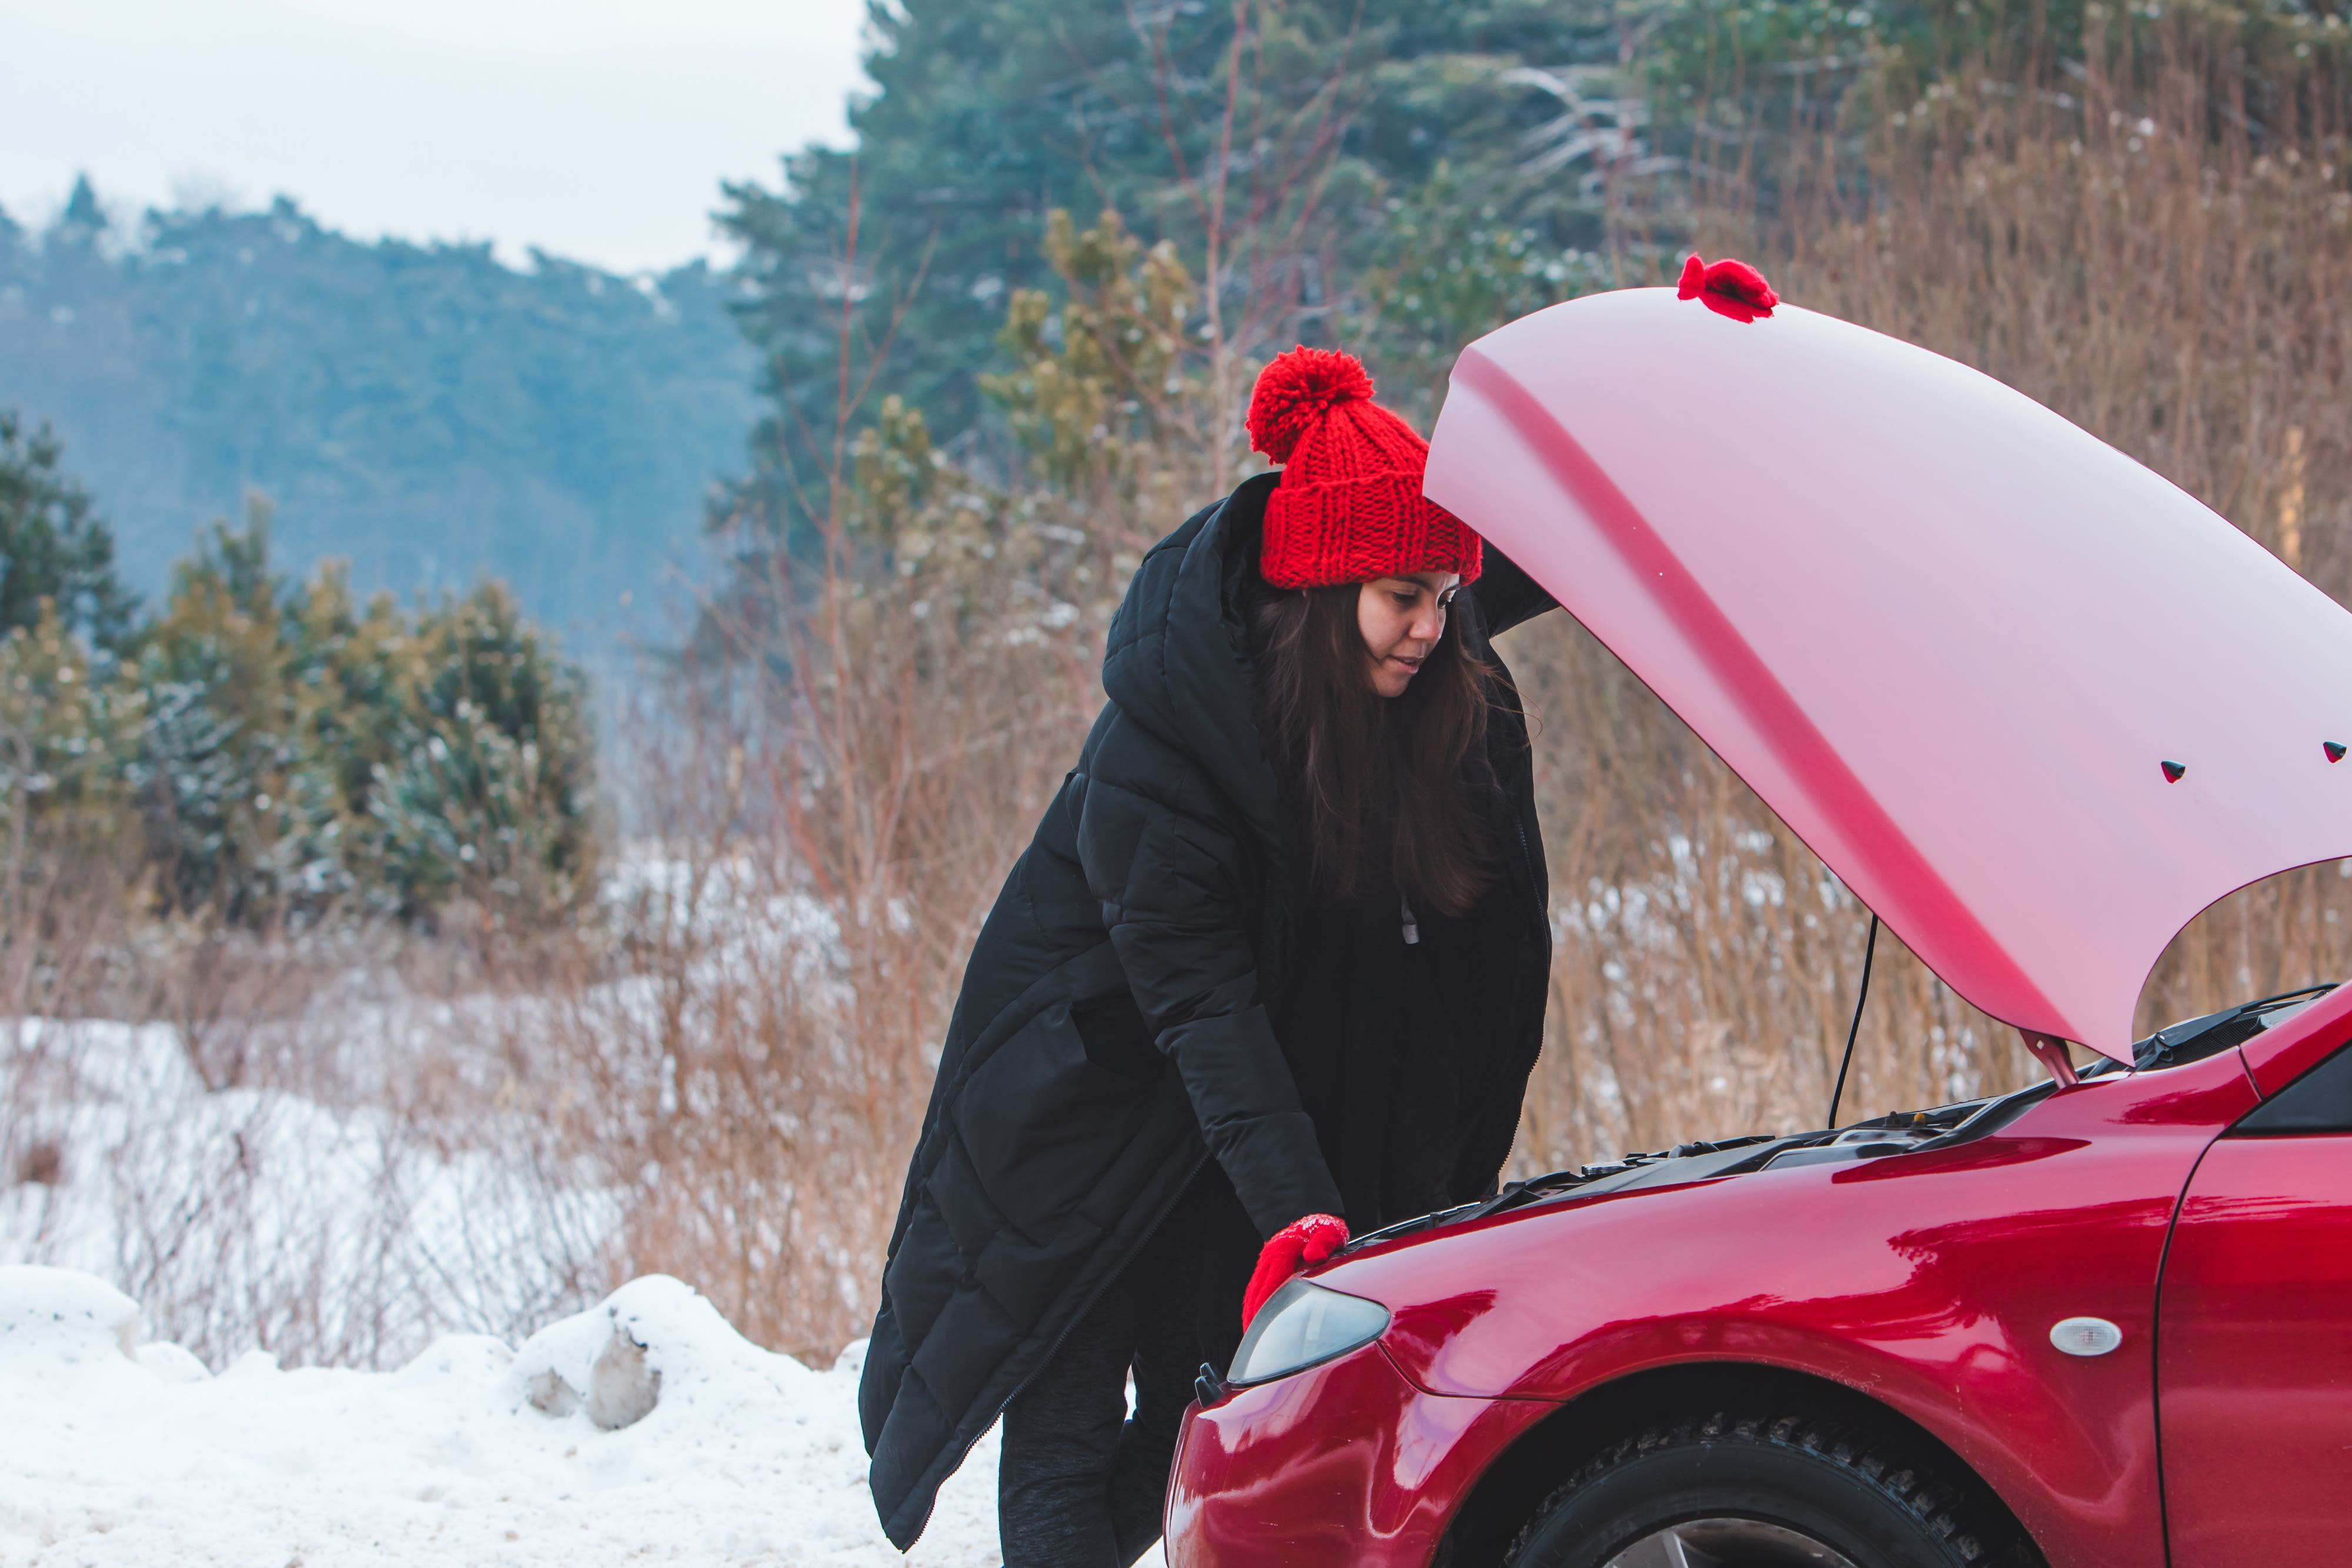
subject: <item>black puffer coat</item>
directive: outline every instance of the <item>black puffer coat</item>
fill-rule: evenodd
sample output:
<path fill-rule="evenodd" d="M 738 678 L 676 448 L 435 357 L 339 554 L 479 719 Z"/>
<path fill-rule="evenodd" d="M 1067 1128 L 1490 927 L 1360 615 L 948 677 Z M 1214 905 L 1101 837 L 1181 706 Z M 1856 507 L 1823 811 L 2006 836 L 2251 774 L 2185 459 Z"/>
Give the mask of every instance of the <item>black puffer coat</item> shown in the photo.
<path fill-rule="evenodd" d="M 940 1485 L 1214 1155 L 1263 1237 L 1306 1214 L 1343 1210 L 1269 1019 L 1289 923 L 1277 784 L 1259 746 L 1243 613 L 1266 498 L 1278 476 L 1266 475 L 1190 520 L 1147 555 L 1113 622 L 1103 673 L 1108 704 L 992 911 L 969 962 L 892 1241 L 859 1397 L 874 1498 L 887 1536 L 903 1550 L 921 1533 Z M 1489 1187 L 1508 1152 L 1539 1040 L 1550 949 L 1524 721 L 1506 680 L 1497 689 L 1487 746 L 1508 827 L 1501 846 L 1518 941 L 1501 945 L 1461 1038 L 1483 1042 L 1487 1082 L 1468 1098 L 1463 1201 Z M 1496 664 L 1486 637 L 1552 601 L 1490 547 L 1485 573 L 1456 602 L 1471 653 Z"/>

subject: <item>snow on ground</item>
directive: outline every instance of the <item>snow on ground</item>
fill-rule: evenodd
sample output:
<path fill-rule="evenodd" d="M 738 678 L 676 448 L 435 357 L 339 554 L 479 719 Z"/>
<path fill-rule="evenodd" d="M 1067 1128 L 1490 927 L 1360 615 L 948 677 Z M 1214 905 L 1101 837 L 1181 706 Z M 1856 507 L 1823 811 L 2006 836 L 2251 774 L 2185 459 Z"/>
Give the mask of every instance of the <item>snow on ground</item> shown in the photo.
<path fill-rule="evenodd" d="M 283 1370 L 256 1351 L 213 1373 L 178 1346 L 139 1343 L 137 1304 L 90 1274 L 17 1265 L 0 1273 L 0 1563 L 29 1568 L 161 1568 L 213 1563 L 282 1568 L 387 1562 L 424 1568 L 635 1563 L 863 1565 L 994 1565 L 994 1435 L 947 1486 L 925 1539 L 903 1561 L 880 1534 L 867 1492 L 854 1400 L 862 1344 L 824 1374 L 743 1341 L 701 1295 L 667 1276 L 636 1279 L 588 1312 L 554 1322 L 515 1348 L 483 1335 L 445 1336 L 399 1371 Z M 653 1409 L 617 1431 L 600 1428 L 589 1408 L 604 1413 L 657 1373 Z"/>
<path fill-rule="evenodd" d="M 222 1362 L 262 1337 L 294 1361 L 396 1364 L 458 1324 L 518 1334 L 583 1302 L 606 1281 L 605 1247 L 621 1221 L 620 1202 L 549 1152 L 550 1139 L 527 1104 L 468 1131 L 473 1147 L 454 1148 L 382 1104 L 331 1105 L 275 1087 L 211 1090 L 197 1077 L 178 1033 L 168 1026 L 33 1019 L 0 1026 L 0 1101 L 10 1107 L 9 1144 L 19 1149 L 46 1144 L 58 1166 L 44 1180 L 0 1181 L 0 1263 L 36 1263 L 88 1270 L 136 1291 L 153 1327 Z M 396 1023 L 339 1016 L 316 1026 L 320 1036 L 394 1055 Z"/>

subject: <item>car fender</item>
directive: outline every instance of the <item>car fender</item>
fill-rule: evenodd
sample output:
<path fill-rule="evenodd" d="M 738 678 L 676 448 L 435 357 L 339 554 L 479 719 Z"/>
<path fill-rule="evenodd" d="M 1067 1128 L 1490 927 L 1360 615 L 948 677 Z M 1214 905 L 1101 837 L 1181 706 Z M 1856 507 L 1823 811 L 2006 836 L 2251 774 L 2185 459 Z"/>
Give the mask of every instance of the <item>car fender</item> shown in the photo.
<path fill-rule="evenodd" d="M 1381 1301 L 1393 1314 L 1383 1343 L 1402 1375 L 1433 1395 L 1566 1403 L 1627 1376 L 1681 1363 L 1736 1362 L 1781 1368 L 1854 1389 L 1917 1424 L 1973 1467 L 2059 1564 L 2143 1564 L 2163 1557 L 2153 1399 L 2154 1305 L 2164 1243 L 2185 1182 L 2206 1145 L 2256 1101 L 2247 1071 L 2232 1052 L 2162 1073 L 2094 1079 L 2053 1094 L 1992 1134 L 1962 1145 L 1839 1165 L 1813 1165 L 1550 1203 L 1370 1247 L 1318 1274 L 1320 1283 Z M 2063 1354 L 2050 1340 L 2055 1323 L 2078 1315 L 2105 1318 L 2123 1331 L 2118 1350 L 2092 1359 Z"/>

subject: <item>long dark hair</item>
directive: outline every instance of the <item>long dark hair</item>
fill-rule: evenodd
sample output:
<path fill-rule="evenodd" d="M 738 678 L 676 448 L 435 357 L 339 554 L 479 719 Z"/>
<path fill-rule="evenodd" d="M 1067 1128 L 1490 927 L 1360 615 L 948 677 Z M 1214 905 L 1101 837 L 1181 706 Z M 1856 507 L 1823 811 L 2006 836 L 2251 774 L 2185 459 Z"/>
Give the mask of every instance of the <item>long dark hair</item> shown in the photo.
<path fill-rule="evenodd" d="M 1359 584 L 1276 592 L 1258 608 L 1252 631 L 1262 735 L 1306 835 L 1305 867 L 1313 898 L 1337 904 L 1393 884 L 1418 913 L 1457 916 L 1470 910 L 1495 878 L 1494 856 L 1476 789 L 1487 717 L 1486 667 L 1468 654 L 1457 614 L 1448 613 L 1444 632 L 1402 696 L 1383 699 L 1370 685 L 1371 660 L 1358 623 Z"/>

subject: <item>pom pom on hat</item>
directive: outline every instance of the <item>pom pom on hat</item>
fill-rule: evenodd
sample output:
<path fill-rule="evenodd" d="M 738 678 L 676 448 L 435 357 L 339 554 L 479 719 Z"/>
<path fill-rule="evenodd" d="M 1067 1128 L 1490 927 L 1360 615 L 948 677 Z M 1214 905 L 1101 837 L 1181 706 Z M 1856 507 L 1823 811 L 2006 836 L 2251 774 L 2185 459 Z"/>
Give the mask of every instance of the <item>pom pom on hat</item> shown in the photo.
<path fill-rule="evenodd" d="M 1780 298 L 1760 272 L 1747 263 L 1727 257 L 1709 265 L 1695 254 L 1687 258 L 1679 282 L 1678 298 L 1684 299 L 1698 298 L 1711 310 L 1743 323 L 1769 318 Z"/>
<path fill-rule="evenodd" d="M 1373 380 L 1354 355 L 1301 346 L 1277 357 L 1260 374 L 1245 421 L 1255 448 L 1286 466 L 1265 510 L 1259 565 L 1267 583 L 1286 589 L 1342 584 L 1425 571 L 1455 572 L 1466 582 L 1479 576 L 1483 546 L 1476 533 L 1422 495 L 1428 445 L 1402 417 L 1372 402 Z"/>
<path fill-rule="evenodd" d="M 1277 463 L 1288 463 L 1300 440 L 1334 405 L 1373 398 L 1375 385 L 1362 363 L 1351 354 L 1300 346 L 1272 360 L 1258 377 L 1245 421 L 1254 448 Z"/>

